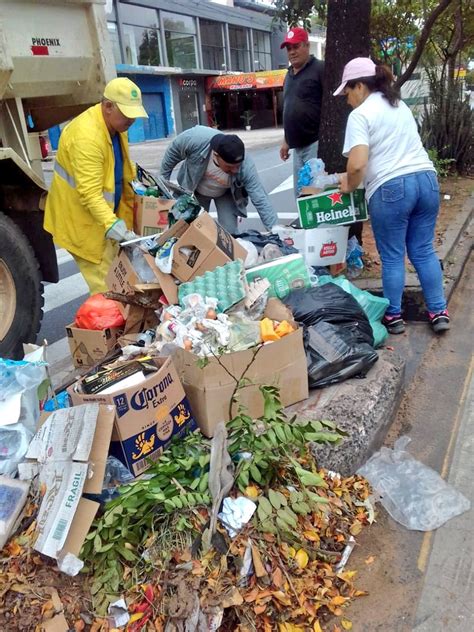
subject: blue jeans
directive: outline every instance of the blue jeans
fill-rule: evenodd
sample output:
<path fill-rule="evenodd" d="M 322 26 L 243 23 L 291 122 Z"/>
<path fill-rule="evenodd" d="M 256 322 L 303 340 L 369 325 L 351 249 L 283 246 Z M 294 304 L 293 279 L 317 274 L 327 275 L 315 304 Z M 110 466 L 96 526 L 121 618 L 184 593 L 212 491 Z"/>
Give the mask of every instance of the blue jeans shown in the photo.
<path fill-rule="evenodd" d="M 371 197 L 369 204 L 369 213 L 378 251 L 382 261 L 382 275 L 384 296 L 389 300 L 390 304 L 387 310 L 387 315 L 401 314 L 401 303 L 405 280 L 405 252 L 415 268 L 421 285 L 428 310 L 434 313 L 444 310 L 446 305 L 443 289 L 442 270 L 433 246 L 435 226 L 439 208 L 439 187 L 435 171 L 422 171 L 394 178 L 380 186 Z"/>
<path fill-rule="evenodd" d="M 318 141 L 316 141 L 309 145 L 303 147 L 297 148 L 292 148 L 293 154 L 293 173 L 294 193 L 297 197 L 297 190 L 298 174 L 300 169 L 304 164 L 304 163 L 313 158 L 317 158 L 318 146 Z"/>

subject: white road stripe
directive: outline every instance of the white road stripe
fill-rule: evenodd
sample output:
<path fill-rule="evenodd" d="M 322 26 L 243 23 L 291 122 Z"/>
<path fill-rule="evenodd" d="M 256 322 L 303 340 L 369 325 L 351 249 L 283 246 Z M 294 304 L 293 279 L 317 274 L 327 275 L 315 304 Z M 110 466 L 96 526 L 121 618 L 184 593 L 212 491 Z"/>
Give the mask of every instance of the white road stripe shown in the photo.
<path fill-rule="evenodd" d="M 89 292 L 88 287 L 83 277 L 80 273 L 76 273 L 61 280 L 59 283 L 46 285 L 44 294 L 45 302 L 45 306 L 44 310 L 45 314 L 54 309 Z"/>
<path fill-rule="evenodd" d="M 270 192 L 270 195 L 272 195 L 285 191 L 289 190 L 293 188 L 293 174 L 286 179 L 278 186 Z"/>
<path fill-rule="evenodd" d="M 67 262 L 74 260 L 73 259 L 72 255 L 67 251 L 66 250 L 61 248 L 56 250 L 56 253 L 58 265 L 60 265 Z"/>

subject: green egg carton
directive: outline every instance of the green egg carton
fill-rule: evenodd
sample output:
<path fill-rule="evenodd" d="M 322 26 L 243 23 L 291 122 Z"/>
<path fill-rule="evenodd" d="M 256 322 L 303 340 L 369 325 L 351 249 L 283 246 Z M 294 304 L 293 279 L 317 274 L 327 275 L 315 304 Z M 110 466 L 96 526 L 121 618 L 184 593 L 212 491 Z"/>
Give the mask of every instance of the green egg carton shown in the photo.
<path fill-rule="evenodd" d="M 183 300 L 187 295 L 195 293 L 199 294 L 203 297 L 210 297 L 217 298 L 219 302 L 218 301 L 217 312 L 226 312 L 233 306 L 245 299 L 246 295 L 246 283 L 243 265 L 240 260 L 236 260 L 216 268 L 212 271 L 208 271 L 188 282 L 182 283 L 179 287 L 178 294 L 180 306 L 184 307 Z"/>

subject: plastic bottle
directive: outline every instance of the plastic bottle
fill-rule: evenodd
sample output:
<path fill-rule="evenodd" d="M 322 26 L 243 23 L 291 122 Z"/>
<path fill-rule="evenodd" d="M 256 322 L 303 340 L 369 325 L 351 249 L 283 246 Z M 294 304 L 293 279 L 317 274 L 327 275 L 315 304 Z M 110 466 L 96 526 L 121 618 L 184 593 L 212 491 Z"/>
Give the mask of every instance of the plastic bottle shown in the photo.
<path fill-rule="evenodd" d="M 339 178 L 338 174 L 319 174 L 314 180 L 312 186 L 318 189 L 323 190 L 329 187 L 333 187 L 339 184 Z"/>

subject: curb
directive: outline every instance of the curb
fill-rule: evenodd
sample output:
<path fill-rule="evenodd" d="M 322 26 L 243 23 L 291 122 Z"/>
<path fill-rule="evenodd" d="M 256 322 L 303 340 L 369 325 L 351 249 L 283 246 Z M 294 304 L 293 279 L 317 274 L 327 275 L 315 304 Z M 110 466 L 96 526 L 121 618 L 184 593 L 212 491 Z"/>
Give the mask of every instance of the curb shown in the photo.
<path fill-rule="evenodd" d="M 462 211 L 458 217 L 448 229 L 445 234 L 445 240 L 438 252 L 444 273 L 445 285 L 445 292 L 448 302 L 459 281 L 470 253 L 474 246 L 473 239 L 474 194 L 465 201 Z M 420 284 L 416 273 L 407 273 L 403 299 L 403 314 L 406 319 L 412 321 L 426 321 L 426 309 Z M 352 282 L 361 289 L 366 290 L 377 296 L 383 296 L 383 291 L 381 285 L 381 279 L 356 279 Z"/>

